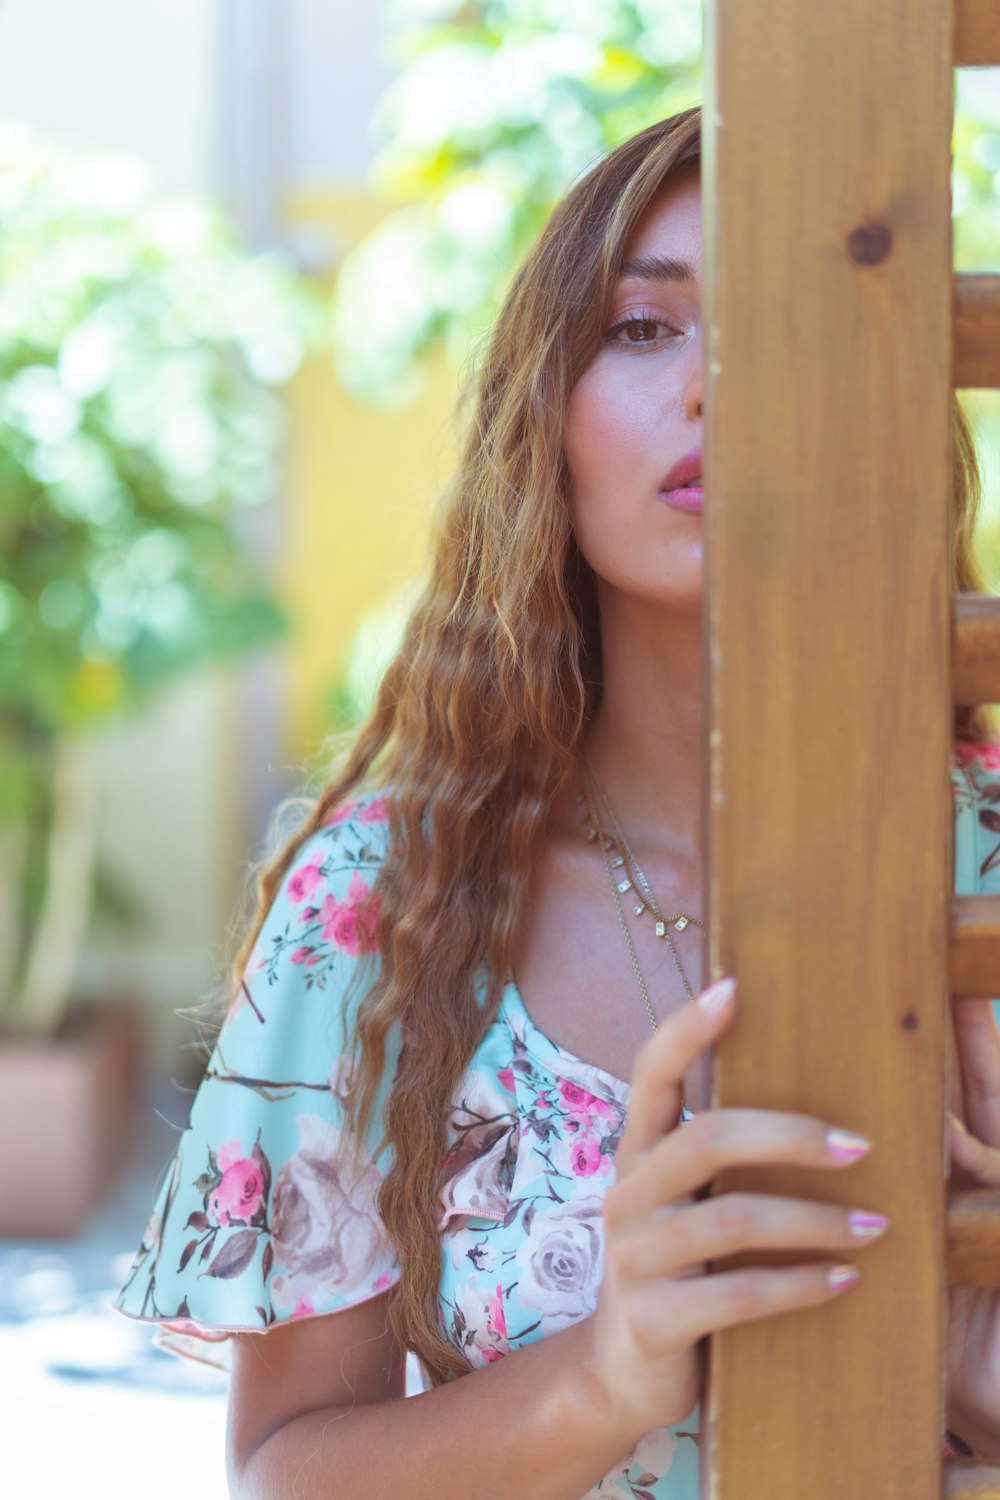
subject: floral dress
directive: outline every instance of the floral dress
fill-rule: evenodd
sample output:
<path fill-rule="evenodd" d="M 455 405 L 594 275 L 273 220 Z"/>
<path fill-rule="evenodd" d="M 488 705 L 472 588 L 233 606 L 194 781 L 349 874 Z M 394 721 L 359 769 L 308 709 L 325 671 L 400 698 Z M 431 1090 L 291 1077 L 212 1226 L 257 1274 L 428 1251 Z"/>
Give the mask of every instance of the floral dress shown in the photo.
<path fill-rule="evenodd" d="M 309 837 L 273 902 L 246 967 L 239 1000 L 222 1028 L 185 1129 L 166 1168 L 140 1246 L 113 1306 L 130 1317 L 160 1325 L 154 1341 L 166 1349 L 227 1368 L 231 1332 L 265 1333 L 278 1322 L 327 1315 L 374 1297 L 397 1282 L 400 1271 L 377 1217 L 375 1192 L 391 1158 L 378 1125 L 398 1056 L 398 1036 L 391 1042 L 360 1179 L 346 1171 L 343 1098 L 348 1077 L 347 1034 L 375 963 L 373 913 L 363 905 L 385 851 L 387 804 L 376 794 L 338 812 Z M 602 1271 L 602 1199 L 614 1177 L 615 1152 L 626 1122 L 630 1084 L 571 1055 L 537 1028 L 510 979 L 496 1017 L 466 1069 L 454 1103 L 440 1197 L 441 1269 L 439 1312 L 445 1334 L 477 1369 L 588 1316 L 595 1307 Z M 952 772 L 955 814 L 955 890 L 1000 890 L 1000 747 L 957 743 Z M 694 1500 L 698 1493 L 698 1406 L 682 1421 L 649 1434 L 583 1497 L 632 1496 L 640 1500 Z"/>

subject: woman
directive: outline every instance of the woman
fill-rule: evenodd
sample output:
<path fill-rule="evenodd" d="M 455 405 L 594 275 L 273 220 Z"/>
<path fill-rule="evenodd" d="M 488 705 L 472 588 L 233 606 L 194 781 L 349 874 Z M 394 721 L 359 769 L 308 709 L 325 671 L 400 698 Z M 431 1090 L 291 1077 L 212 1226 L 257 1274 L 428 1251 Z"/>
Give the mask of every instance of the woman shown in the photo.
<path fill-rule="evenodd" d="M 234 1495 L 315 1497 L 412 1495 L 567 1500 L 608 1492 L 695 1500 L 703 1338 L 715 1329 L 837 1299 L 855 1280 L 860 1251 L 887 1228 L 874 1203 L 850 1211 L 808 1200 L 702 1195 L 718 1170 L 741 1162 L 783 1162 L 844 1171 L 869 1148 L 842 1122 L 761 1110 L 708 1110 L 707 1058 L 739 1003 L 723 984 L 699 993 L 702 522 L 697 512 L 702 402 L 699 110 L 654 125 L 607 156 L 564 199 L 514 284 L 485 357 L 468 438 L 440 531 L 432 578 L 343 771 L 322 790 L 304 825 L 259 878 L 257 918 L 234 965 L 235 998 L 118 1307 L 165 1326 L 160 1342 L 198 1357 L 232 1335 L 229 1468 Z M 949 1418 L 960 1440 L 1000 1447 L 1000 1318 L 992 1292 L 953 1303 Z M 988 1001 L 963 1007 L 960 1061 L 980 1078 L 968 1135 L 954 1134 L 956 1175 L 1000 1183 L 1000 1046 Z M 990 768 L 983 712 L 956 711 L 955 812 L 966 843 Z M 972 442 L 955 407 L 955 588 L 981 589 L 969 547 L 977 492 Z M 798 1249 L 815 1258 L 787 1267 L 708 1273 L 705 1263 L 748 1248 Z M 403 1349 L 416 1351 L 424 1391 L 404 1402 Z"/>

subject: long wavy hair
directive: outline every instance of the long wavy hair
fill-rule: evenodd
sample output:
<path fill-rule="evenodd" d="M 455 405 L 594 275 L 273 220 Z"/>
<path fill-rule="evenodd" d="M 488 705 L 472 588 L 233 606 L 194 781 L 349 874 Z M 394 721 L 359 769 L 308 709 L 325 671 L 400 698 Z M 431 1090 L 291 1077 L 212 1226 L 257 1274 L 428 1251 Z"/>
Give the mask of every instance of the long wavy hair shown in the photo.
<path fill-rule="evenodd" d="M 369 1124 L 391 1032 L 397 1028 L 403 1043 L 383 1122 L 393 1161 L 380 1189 L 377 1208 L 403 1269 L 387 1305 L 390 1327 L 440 1384 L 473 1368 L 443 1335 L 438 1313 L 440 1254 L 436 1202 L 446 1153 L 448 1121 L 462 1074 L 498 1010 L 529 881 L 553 799 L 571 774 L 601 691 L 600 643 L 594 577 L 577 549 L 570 519 L 562 430 L 569 392 L 599 346 L 629 236 L 667 178 L 700 157 L 700 108 L 691 108 L 646 129 L 607 155 L 563 198 L 515 279 L 481 359 L 457 471 L 444 499 L 431 573 L 367 720 L 287 841 L 249 880 L 257 907 L 231 967 L 233 1000 L 263 922 L 300 847 L 341 804 L 361 790 L 391 788 L 388 854 L 375 886 L 381 897 L 376 934 L 380 963 L 358 1009 L 348 1116 L 359 1139 Z M 956 396 L 953 419 L 951 568 L 953 591 L 986 591 L 972 548 L 981 487 L 973 438 Z M 954 734 L 973 740 L 992 737 L 986 709 L 957 707 Z"/>

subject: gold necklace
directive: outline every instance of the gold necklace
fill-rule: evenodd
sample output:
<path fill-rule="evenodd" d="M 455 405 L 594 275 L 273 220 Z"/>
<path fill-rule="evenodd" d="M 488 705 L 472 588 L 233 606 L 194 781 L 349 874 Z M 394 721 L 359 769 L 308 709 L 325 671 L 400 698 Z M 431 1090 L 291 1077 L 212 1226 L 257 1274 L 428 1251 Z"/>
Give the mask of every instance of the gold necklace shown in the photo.
<path fill-rule="evenodd" d="M 584 778 L 584 790 L 575 798 L 578 804 L 582 802 L 586 809 L 586 820 L 590 823 L 589 840 L 598 842 L 615 901 L 618 916 L 632 964 L 652 1029 L 656 1032 L 658 1025 L 639 963 L 633 940 L 626 921 L 622 900 L 622 882 L 618 881 L 610 852 L 616 841 L 600 823 L 587 791 L 587 783 Z M 680 1101 L 682 1118 L 687 1111 L 682 1086 Z M 689 996 L 692 992 L 682 969 L 681 973 Z"/>
<path fill-rule="evenodd" d="M 645 899 L 641 899 L 633 907 L 634 914 L 640 918 L 648 906 L 655 918 L 655 932 L 657 937 L 666 940 L 676 956 L 676 949 L 668 931 L 671 926 L 677 931 L 682 931 L 690 924 L 702 927 L 702 922 L 691 914 L 681 912 L 665 917 L 654 896 L 647 878 L 639 865 L 610 802 L 587 750 L 583 749 L 583 757 L 588 771 L 613 827 L 622 855 L 612 862 L 615 868 L 623 868 L 627 859 L 634 877 Z M 629 889 L 631 885 L 622 885 L 623 893 Z"/>

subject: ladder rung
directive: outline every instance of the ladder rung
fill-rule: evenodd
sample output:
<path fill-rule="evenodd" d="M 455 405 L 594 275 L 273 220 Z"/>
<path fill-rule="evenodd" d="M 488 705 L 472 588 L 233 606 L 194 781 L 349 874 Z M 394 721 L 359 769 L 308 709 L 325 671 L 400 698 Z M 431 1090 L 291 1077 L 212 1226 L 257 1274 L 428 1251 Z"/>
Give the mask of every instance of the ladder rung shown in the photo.
<path fill-rule="evenodd" d="M 976 1189 L 955 1192 L 949 1195 L 947 1218 L 947 1281 L 950 1286 L 1000 1287 L 1000 1189 Z"/>
<path fill-rule="evenodd" d="M 1000 274 L 958 273 L 953 277 L 953 386 L 957 388 L 1000 388 Z"/>
<path fill-rule="evenodd" d="M 1000 895 L 957 895 L 951 897 L 948 968 L 950 993 L 955 998 L 997 998 L 1000 994 Z"/>
<path fill-rule="evenodd" d="M 973 1458 L 945 1459 L 944 1466 L 943 1500 L 1000 1500 L 1000 1465 Z"/>
<path fill-rule="evenodd" d="M 1000 597 L 977 593 L 957 593 L 952 596 L 951 696 L 953 704 L 1000 703 Z"/>
<path fill-rule="evenodd" d="M 955 0 L 954 67 L 987 66 L 1000 66 L 1000 9 L 994 0 Z"/>

